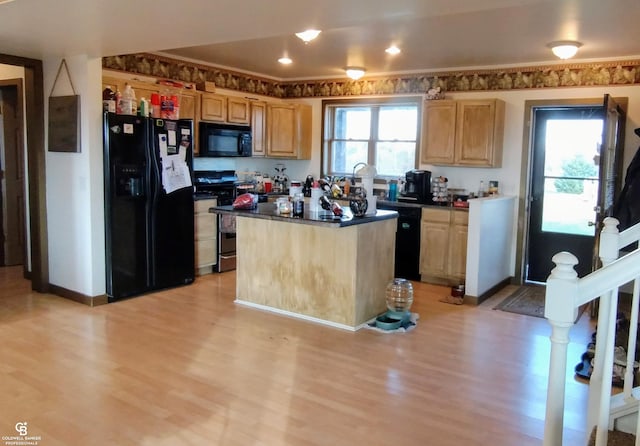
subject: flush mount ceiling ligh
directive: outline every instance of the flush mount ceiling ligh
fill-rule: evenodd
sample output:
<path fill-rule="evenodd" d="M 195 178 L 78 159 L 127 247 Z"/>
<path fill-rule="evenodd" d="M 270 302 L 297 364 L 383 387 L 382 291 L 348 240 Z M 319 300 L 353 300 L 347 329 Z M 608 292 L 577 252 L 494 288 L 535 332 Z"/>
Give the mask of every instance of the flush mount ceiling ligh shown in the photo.
<path fill-rule="evenodd" d="M 296 33 L 295 35 L 299 38 L 306 44 L 318 37 L 318 36 L 321 32 L 320 30 L 312 29 L 308 29 L 304 31 Z"/>

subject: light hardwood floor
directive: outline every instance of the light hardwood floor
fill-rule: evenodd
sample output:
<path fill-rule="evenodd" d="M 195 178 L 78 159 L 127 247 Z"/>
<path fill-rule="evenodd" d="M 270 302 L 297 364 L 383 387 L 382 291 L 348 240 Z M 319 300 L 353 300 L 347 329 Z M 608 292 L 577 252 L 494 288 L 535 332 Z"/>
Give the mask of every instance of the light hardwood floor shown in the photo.
<path fill-rule="evenodd" d="M 458 306 L 438 302 L 450 289 L 414 282 L 415 301 L 412 310 L 420 315 L 417 327 L 408 333 L 382 333 L 365 329 L 352 333 L 233 304 L 236 275 L 232 272 L 198 277 L 195 284 L 93 308 L 55 296 L 30 292 L 30 284 L 21 278 L 21 268 L 0 268 L 0 436 L 14 436 L 16 422 L 28 422 L 29 436 L 41 436 L 40 446 L 67 445 L 441 445 L 525 446 L 541 444 L 546 394 L 550 328 L 546 320 L 492 310 L 496 297 L 478 306 Z M 586 311 L 573 330 L 569 353 L 565 445 L 584 445 L 587 385 L 574 379 L 572 371 L 591 336 L 593 326 Z"/>

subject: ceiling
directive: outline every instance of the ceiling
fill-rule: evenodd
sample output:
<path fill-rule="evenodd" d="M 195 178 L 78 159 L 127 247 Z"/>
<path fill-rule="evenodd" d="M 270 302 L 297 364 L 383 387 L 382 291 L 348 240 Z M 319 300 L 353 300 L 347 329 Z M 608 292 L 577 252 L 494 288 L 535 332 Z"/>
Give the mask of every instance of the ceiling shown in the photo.
<path fill-rule="evenodd" d="M 177 1 L 155 0 L 14 0 L 0 5 L 0 53 L 40 59 L 84 54 L 95 57 L 142 52 L 153 52 L 239 70 L 282 80 L 329 78 L 343 77 L 346 65 L 365 66 L 369 76 L 374 74 L 549 63 L 559 62 L 546 46 L 549 41 L 570 39 L 583 42 L 575 61 L 610 60 L 620 58 L 640 58 L 640 0 L 393 0 L 323 0 L 319 1 L 287 0 L 193 0 Z M 306 45 L 293 34 L 307 28 L 317 28 L 323 31 L 316 40 Z M 393 42 L 403 50 L 393 58 L 383 50 Z M 284 67 L 276 59 L 287 54 L 294 62 Z"/>

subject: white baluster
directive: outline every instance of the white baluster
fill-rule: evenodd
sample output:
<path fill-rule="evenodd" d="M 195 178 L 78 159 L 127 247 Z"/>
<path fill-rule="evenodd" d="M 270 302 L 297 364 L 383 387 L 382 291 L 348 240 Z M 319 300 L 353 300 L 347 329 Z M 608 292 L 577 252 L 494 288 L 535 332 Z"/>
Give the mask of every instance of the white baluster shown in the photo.
<path fill-rule="evenodd" d="M 562 444 L 565 389 L 565 378 L 567 362 L 567 348 L 569 341 L 569 332 L 577 316 L 576 302 L 578 279 L 574 267 L 579 262 L 575 256 L 567 252 L 562 252 L 555 255 L 552 259 L 556 266 L 547 280 L 545 303 L 545 316 L 552 327 L 550 361 L 546 413 L 545 419 L 544 446 L 556 446 Z"/>

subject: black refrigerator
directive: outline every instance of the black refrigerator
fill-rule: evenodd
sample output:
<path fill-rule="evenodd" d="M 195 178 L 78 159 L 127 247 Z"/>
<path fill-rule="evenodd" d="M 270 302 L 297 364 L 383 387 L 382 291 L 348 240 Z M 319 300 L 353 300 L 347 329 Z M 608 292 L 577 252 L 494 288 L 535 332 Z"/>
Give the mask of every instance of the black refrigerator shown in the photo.
<path fill-rule="evenodd" d="M 192 176 L 193 146 L 193 122 L 189 120 L 169 120 L 104 113 L 104 159 L 106 262 L 106 290 L 109 302 L 142 294 L 147 292 L 192 283 L 195 277 L 194 256 L 194 210 Z"/>

